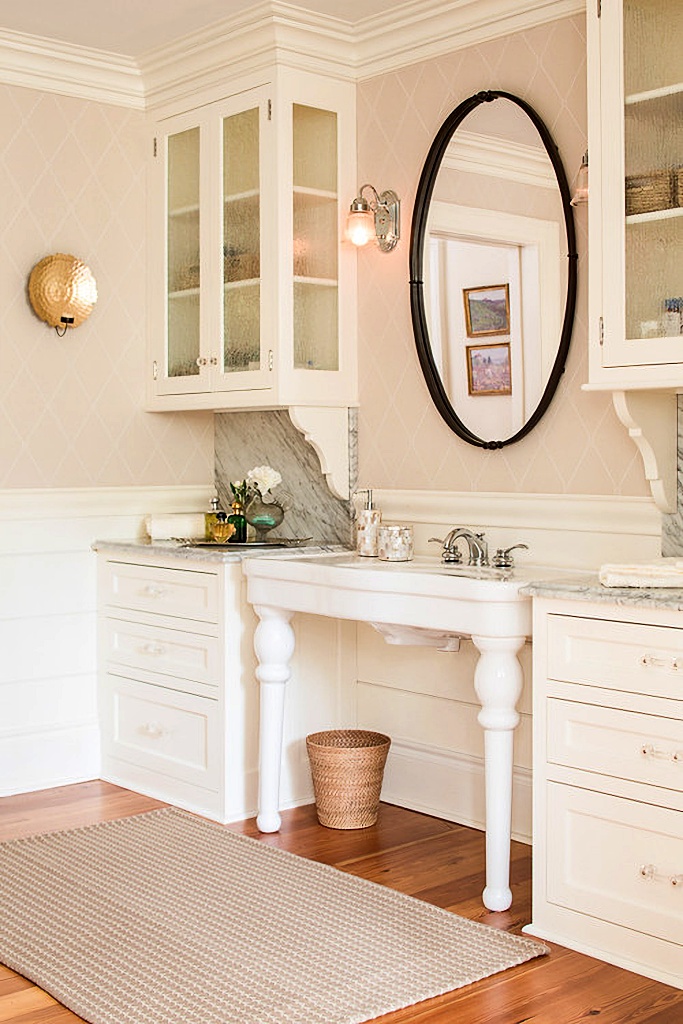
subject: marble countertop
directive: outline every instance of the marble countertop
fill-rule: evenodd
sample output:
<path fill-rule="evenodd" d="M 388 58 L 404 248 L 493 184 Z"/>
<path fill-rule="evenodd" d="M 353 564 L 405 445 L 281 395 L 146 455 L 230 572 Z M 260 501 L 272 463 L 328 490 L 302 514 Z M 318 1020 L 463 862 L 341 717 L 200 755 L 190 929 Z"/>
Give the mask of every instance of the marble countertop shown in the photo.
<path fill-rule="evenodd" d="M 222 563 L 238 562 L 247 557 L 289 555 L 296 553 L 346 550 L 340 545 L 305 545 L 280 546 L 273 544 L 233 547 L 227 546 L 193 545 L 172 540 L 104 540 L 98 539 L 92 543 L 93 550 L 100 552 L 108 552 L 126 557 L 155 556 L 193 562 Z"/>
<path fill-rule="evenodd" d="M 575 580 L 563 579 L 558 573 L 558 578 L 554 580 L 537 581 L 525 587 L 521 593 L 540 598 L 584 601 L 624 606 L 666 609 L 683 611 L 683 588 L 655 587 L 649 588 L 627 587 L 606 587 L 600 583 L 597 574 L 588 576 L 579 582 Z"/>

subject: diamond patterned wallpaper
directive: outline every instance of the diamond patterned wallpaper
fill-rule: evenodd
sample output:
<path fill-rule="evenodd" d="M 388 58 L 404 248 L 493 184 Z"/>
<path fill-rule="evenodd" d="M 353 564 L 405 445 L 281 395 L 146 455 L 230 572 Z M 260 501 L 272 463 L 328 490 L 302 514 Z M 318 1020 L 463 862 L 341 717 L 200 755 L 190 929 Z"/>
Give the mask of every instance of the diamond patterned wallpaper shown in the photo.
<path fill-rule="evenodd" d="M 213 480 L 213 418 L 211 413 L 155 414 L 143 412 L 144 390 L 146 285 L 145 206 L 145 150 L 148 140 L 142 113 L 18 87 L 2 86 L 0 90 L 0 309 L 0 488 L 29 488 L 203 484 Z M 27 279 L 37 260 L 55 251 L 76 254 L 90 266 L 98 283 L 98 303 L 89 320 L 61 339 L 34 315 L 27 298 Z"/>
<path fill-rule="evenodd" d="M 465 443 L 450 431 L 434 408 L 422 378 L 413 343 L 408 294 L 408 248 L 414 196 L 422 164 L 438 127 L 459 101 L 484 88 L 504 89 L 525 98 L 540 112 L 558 144 L 570 182 L 586 147 L 585 19 L 576 16 L 371 79 L 360 85 L 358 95 L 359 182 L 371 181 L 378 189 L 394 188 L 402 199 L 402 240 L 391 255 L 369 248 L 359 252 L 360 415 L 359 420 L 359 481 L 361 486 L 468 491 L 592 494 L 649 495 L 638 453 L 612 410 L 610 395 L 580 391 L 587 377 L 587 207 L 575 211 L 580 255 L 578 309 L 569 360 L 555 400 L 539 425 L 526 439 L 502 451 L 484 452 Z"/>

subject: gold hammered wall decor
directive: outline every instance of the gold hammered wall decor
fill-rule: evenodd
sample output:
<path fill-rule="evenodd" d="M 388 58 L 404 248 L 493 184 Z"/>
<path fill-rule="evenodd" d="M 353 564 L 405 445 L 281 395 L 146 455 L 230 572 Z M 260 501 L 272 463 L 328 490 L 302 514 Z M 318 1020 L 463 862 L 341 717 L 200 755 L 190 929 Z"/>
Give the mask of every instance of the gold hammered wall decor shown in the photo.
<path fill-rule="evenodd" d="M 72 255 L 58 253 L 44 257 L 34 266 L 29 277 L 29 298 L 34 311 L 39 318 L 56 329 L 59 336 L 63 337 L 67 329 L 79 326 L 90 315 L 97 301 L 97 289 L 94 276 L 87 265 Z"/>

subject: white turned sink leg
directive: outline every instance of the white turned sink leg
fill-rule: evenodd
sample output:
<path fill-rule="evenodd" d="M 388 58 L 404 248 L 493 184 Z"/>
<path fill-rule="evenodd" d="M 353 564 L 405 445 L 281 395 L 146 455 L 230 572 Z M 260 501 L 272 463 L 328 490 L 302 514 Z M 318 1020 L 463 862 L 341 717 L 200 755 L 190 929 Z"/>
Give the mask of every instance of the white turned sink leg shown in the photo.
<path fill-rule="evenodd" d="M 290 662 L 295 646 L 294 632 L 289 622 L 294 612 L 256 604 L 255 610 L 260 620 L 254 634 L 254 647 L 258 662 L 256 676 L 260 684 L 259 780 L 259 805 L 257 825 L 261 833 L 277 832 L 280 826 L 279 799 L 283 730 L 285 686 L 290 677 Z"/>
<path fill-rule="evenodd" d="M 490 911 L 504 911 L 511 905 L 512 899 L 509 876 L 510 858 L 513 758 L 513 735 L 519 720 L 516 705 L 522 690 L 523 680 L 522 670 L 517 655 L 524 643 L 524 637 L 495 638 L 472 635 L 472 639 L 480 654 L 475 671 L 475 690 L 482 706 L 477 719 L 484 730 L 485 750 L 486 828 L 486 886 L 483 893 L 483 903 Z"/>

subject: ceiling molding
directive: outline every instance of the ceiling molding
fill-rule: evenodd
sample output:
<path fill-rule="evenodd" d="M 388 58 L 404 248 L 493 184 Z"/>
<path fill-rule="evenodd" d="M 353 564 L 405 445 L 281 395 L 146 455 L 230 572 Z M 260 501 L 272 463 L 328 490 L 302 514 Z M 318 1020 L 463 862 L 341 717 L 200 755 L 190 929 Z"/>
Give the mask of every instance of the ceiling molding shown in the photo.
<path fill-rule="evenodd" d="M 460 129 L 445 152 L 442 167 L 479 175 L 485 175 L 512 181 L 516 183 L 557 190 L 557 178 L 545 149 L 517 143 L 505 139 L 473 133 Z"/>
<path fill-rule="evenodd" d="M 142 76 L 136 62 L 130 58 L 40 37 L 0 29 L 0 83 L 23 86 L 39 90 L 142 110 L 145 106 Z"/>
<path fill-rule="evenodd" d="M 201 96 L 202 103 L 230 91 L 233 82 L 264 78 L 266 69 L 275 63 L 356 82 L 508 34 L 585 11 L 585 0 L 410 0 L 383 14 L 366 18 L 356 23 L 310 12 L 278 0 L 265 0 L 250 10 L 142 55 L 139 60 L 15 32 L 0 30 L 0 82 L 34 88 L 133 108 L 161 110 L 174 105 L 190 105 Z"/>

